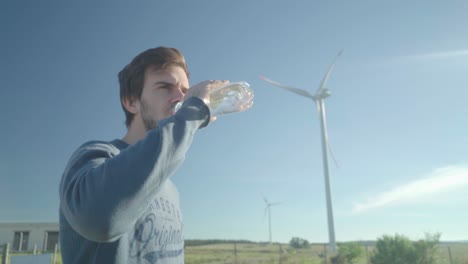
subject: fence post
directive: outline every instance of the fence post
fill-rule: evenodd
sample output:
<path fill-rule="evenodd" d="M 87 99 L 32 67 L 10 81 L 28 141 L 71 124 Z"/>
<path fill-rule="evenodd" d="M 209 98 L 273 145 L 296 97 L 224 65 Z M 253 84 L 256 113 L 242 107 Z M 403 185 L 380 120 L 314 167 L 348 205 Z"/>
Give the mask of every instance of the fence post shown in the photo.
<path fill-rule="evenodd" d="M 281 243 L 279 243 L 279 264 L 282 264 L 282 250 L 283 252 L 282 248 Z"/>
<path fill-rule="evenodd" d="M 366 254 L 367 264 L 371 263 L 369 261 L 369 254 L 368 243 L 370 243 L 366 241 L 365 243 L 367 244 L 365 244 L 366 250 Z"/>
<path fill-rule="evenodd" d="M 52 263 L 53 264 L 57 263 L 56 262 L 56 258 L 57 260 L 56 256 L 57 257 L 58 246 L 59 245 L 55 244 L 54 253 Z"/>
<path fill-rule="evenodd" d="M 37 244 L 34 244 L 33 251 L 33 255 L 36 255 L 37 253 Z"/>
<path fill-rule="evenodd" d="M 325 264 L 329 263 L 328 262 L 328 253 L 327 249 L 328 251 L 327 246 L 327 244 L 324 244 L 324 256 Z"/>
<path fill-rule="evenodd" d="M 237 254 L 237 244 L 238 243 L 234 242 L 234 263 L 237 264 L 238 263 Z"/>
<path fill-rule="evenodd" d="M 9 251 L 9 245 L 7 242 L 6 245 L 5 243 L 3 247 L 2 262 L 4 264 L 6 264 L 8 259 Z"/>
<path fill-rule="evenodd" d="M 451 252 L 450 246 L 448 246 L 448 251 L 450 262 L 450 264 L 453 264 L 453 260 Z"/>

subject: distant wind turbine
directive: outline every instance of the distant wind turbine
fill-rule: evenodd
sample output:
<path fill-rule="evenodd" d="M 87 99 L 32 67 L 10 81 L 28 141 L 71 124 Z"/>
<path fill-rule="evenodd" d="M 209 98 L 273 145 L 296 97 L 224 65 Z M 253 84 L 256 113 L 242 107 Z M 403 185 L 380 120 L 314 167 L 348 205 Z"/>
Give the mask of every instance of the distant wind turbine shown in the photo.
<path fill-rule="evenodd" d="M 268 213 L 269 225 L 269 243 L 272 244 L 272 239 L 271 222 L 271 206 L 274 206 L 279 204 L 281 203 L 275 202 L 277 203 L 272 203 L 268 201 L 265 197 L 264 195 L 263 198 L 265 202 L 266 206 L 265 209 L 264 218 L 267 213 Z"/>
<path fill-rule="evenodd" d="M 305 90 L 281 84 L 270 79 L 264 76 L 260 76 L 260 79 L 279 87 L 302 96 L 313 100 L 315 104 L 320 117 L 322 150 L 326 195 L 329 240 L 329 248 L 332 253 L 336 252 L 336 248 L 333 213 L 329 172 L 328 161 L 328 137 L 326 123 L 326 115 L 324 99 L 330 96 L 331 94 L 326 85 L 329 78 L 334 68 L 336 59 L 342 54 L 342 49 L 336 56 L 315 93 L 314 95 Z"/>

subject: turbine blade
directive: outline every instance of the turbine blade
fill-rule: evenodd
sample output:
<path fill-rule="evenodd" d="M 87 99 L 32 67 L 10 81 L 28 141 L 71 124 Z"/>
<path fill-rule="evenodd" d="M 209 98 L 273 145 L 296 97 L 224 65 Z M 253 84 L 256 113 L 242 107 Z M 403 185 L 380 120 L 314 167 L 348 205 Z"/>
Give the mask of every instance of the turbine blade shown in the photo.
<path fill-rule="evenodd" d="M 340 167 L 339 164 L 336 159 L 330 143 L 329 142 L 328 138 L 327 141 L 328 149 L 332 158 L 334 162 L 336 167 L 338 168 Z"/>
<path fill-rule="evenodd" d="M 316 95 L 320 94 L 326 87 L 327 82 L 334 68 L 335 64 L 335 63 L 338 58 L 343 52 L 343 50 L 340 50 L 337 55 L 336 55 L 323 79 L 320 84 L 316 92 Z"/>
<path fill-rule="evenodd" d="M 273 206 L 281 204 L 281 202 L 277 202 L 273 203 L 270 203 L 269 206 Z"/>
<path fill-rule="evenodd" d="M 313 95 L 307 91 L 305 90 L 289 86 L 284 85 L 270 79 L 264 76 L 259 76 L 260 79 L 265 81 L 271 84 L 284 89 L 302 96 L 313 99 Z"/>
<path fill-rule="evenodd" d="M 267 212 L 269 207 L 267 206 L 266 205 L 265 209 L 262 221 L 263 223 L 265 220 L 265 216 L 266 218 Z"/>
<path fill-rule="evenodd" d="M 336 158 L 332 149 L 327 131 L 325 131 L 325 135 L 327 147 L 328 152 L 332 158 L 334 162 L 336 167 L 338 168 L 340 167 L 338 162 Z M 317 111 L 320 119 L 321 112 L 325 110 L 321 108 L 324 107 L 323 103 L 324 105 L 323 99 L 321 99 L 317 102 L 316 100 Z"/>
<path fill-rule="evenodd" d="M 320 114 L 321 105 L 320 107 L 320 101 L 317 102 L 316 100 L 315 102 L 317 113 L 319 116 Z"/>
<path fill-rule="evenodd" d="M 261 194 L 263 198 L 263 199 L 265 202 L 268 207 L 268 205 L 269 203 L 266 197 L 262 194 Z"/>

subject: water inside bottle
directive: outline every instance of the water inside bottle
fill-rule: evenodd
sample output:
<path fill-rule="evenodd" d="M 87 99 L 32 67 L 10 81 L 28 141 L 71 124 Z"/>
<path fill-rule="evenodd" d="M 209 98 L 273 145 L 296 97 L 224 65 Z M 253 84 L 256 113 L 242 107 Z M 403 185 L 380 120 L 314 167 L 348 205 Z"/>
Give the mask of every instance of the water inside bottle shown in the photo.
<path fill-rule="evenodd" d="M 249 84 L 245 82 L 234 82 L 236 83 L 231 83 L 225 86 L 211 92 L 210 95 L 210 109 L 214 112 L 218 112 L 222 111 L 224 113 L 237 111 L 238 106 L 242 104 L 244 100 L 250 100 L 249 95 L 250 97 L 252 93 L 249 87 Z"/>
<path fill-rule="evenodd" d="M 231 83 L 214 91 L 210 92 L 210 108 L 212 116 L 219 116 L 219 115 L 244 111 L 252 106 L 253 102 L 253 92 L 250 88 L 250 85 L 246 82 L 243 81 Z"/>
<path fill-rule="evenodd" d="M 253 102 L 253 92 L 250 88 L 250 85 L 244 81 L 236 82 L 230 83 L 222 87 L 215 90 L 210 93 L 210 101 L 209 106 L 211 113 L 211 115 L 216 116 L 231 113 L 244 111 L 252 106 Z M 175 112 L 181 107 L 182 103 L 180 101 L 175 107 Z"/>

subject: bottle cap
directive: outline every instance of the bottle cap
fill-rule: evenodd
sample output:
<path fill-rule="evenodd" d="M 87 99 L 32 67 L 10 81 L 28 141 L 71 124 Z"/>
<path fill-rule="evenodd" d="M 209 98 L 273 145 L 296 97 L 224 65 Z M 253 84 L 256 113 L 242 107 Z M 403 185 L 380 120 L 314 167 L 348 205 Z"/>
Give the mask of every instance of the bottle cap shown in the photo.
<path fill-rule="evenodd" d="M 182 106 L 182 102 L 178 102 L 174 107 L 174 113 L 178 111 L 181 107 Z"/>

